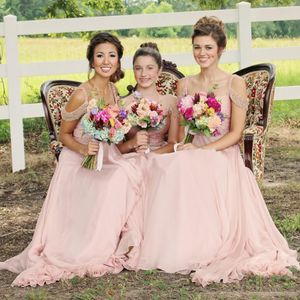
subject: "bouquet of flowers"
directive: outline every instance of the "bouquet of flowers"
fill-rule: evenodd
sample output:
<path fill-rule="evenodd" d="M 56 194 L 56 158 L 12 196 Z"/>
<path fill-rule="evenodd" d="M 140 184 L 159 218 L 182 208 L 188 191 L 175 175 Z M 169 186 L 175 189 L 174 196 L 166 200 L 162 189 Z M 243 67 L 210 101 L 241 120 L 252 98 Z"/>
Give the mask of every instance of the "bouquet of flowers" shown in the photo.
<path fill-rule="evenodd" d="M 120 109 L 117 105 L 106 105 L 104 101 L 102 100 L 91 99 L 87 108 L 87 112 L 81 120 L 81 124 L 83 128 L 85 134 L 89 134 L 96 140 L 104 142 L 116 144 L 120 142 L 124 139 L 125 135 L 131 129 L 131 125 L 128 119 L 128 114 L 124 109 Z M 96 155 L 87 155 L 82 162 L 82 166 L 89 169 L 96 169 Z"/>
<path fill-rule="evenodd" d="M 193 96 L 188 95 L 180 99 L 178 103 L 178 109 L 183 118 L 182 124 L 187 126 L 187 133 L 185 138 L 184 143 L 188 143 L 192 142 L 194 134 L 201 133 L 207 136 L 218 136 L 220 133 L 218 128 L 224 120 L 224 116 L 221 110 L 221 100 L 216 97 L 212 91 L 207 94 L 201 93 L 197 93 Z"/>
<path fill-rule="evenodd" d="M 134 96 L 135 100 L 131 106 L 131 111 L 128 115 L 128 119 L 132 126 L 137 126 L 141 128 L 141 129 L 158 128 L 162 127 L 164 123 L 165 117 L 161 104 L 159 104 L 155 101 L 150 100 L 141 96 L 140 92 L 135 91 Z"/>

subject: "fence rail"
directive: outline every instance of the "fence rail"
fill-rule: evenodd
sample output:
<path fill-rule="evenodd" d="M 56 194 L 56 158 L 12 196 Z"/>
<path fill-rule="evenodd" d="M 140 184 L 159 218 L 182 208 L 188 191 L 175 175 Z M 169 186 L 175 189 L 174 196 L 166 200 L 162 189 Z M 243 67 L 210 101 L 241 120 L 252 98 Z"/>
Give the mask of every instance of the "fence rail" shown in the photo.
<path fill-rule="evenodd" d="M 250 4 L 246 2 L 237 3 L 236 9 L 228 9 L 224 10 L 184 12 L 156 14 L 97 17 L 65 19 L 60 19 L 25 21 L 17 21 L 16 16 L 4 16 L 4 22 L 0 24 L 0 37 L 4 37 L 6 49 L 6 64 L 0 65 L 0 77 L 7 77 L 9 104 L 0 106 L 0 120 L 6 119 L 10 120 L 12 162 L 12 171 L 14 172 L 25 168 L 25 160 L 23 126 L 23 118 L 44 116 L 42 104 L 22 104 L 21 97 L 21 78 L 29 76 L 40 76 L 58 74 L 82 73 L 87 71 L 87 64 L 85 60 L 54 61 L 48 62 L 38 62 L 27 64 L 19 63 L 18 36 L 41 34 L 69 32 L 76 32 L 104 30 L 159 27 L 192 25 L 201 17 L 207 15 L 215 15 L 227 23 L 235 23 L 238 31 L 238 50 L 230 50 L 225 52 L 221 59 L 221 63 L 239 63 L 240 68 L 246 67 L 257 61 L 288 60 L 295 60 L 300 58 L 300 47 L 262 48 L 252 49 L 252 41 L 251 26 L 252 22 L 300 20 L 300 6 L 272 8 L 251 8 Z M 300 99 L 300 86 L 288 86 L 284 87 L 276 87 L 275 94 L 275 100 Z M 179 66 L 195 65 L 191 53 L 164 54 L 164 58 L 175 62 Z M 121 61 L 124 68 L 131 68 L 131 58 L 126 57 Z"/>

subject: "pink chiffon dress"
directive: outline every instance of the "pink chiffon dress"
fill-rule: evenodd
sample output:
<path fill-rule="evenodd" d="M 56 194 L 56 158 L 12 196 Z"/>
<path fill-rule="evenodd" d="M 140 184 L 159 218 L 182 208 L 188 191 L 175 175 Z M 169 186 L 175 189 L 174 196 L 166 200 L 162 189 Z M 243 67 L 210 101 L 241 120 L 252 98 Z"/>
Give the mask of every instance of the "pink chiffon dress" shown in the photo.
<path fill-rule="evenodd" d="M 135 207 L 141 198 L 143 187 L 142 175 L 135 157 L 125 159 L 115 145 L 110 145 L 103 143 L 104 153 L 102 170 L 100 171 L 86 169 L 81 166 L 83 156 L 65 147 L 62 151 L 37 223 L 32 240 L 26 249 L 18 255 L 0 263 L 0 270 L 5 269 L 19 274 L 11 285 L 24 286 L 33 286 L 53 283 L 61 279 L 67 279 L 77 276 L 90 276 L 97 277 L 109 273 L 119 273 L 123 268 L 125 253 L 118 247 L 130 232 L 130 218 Z M 80 118 L 86 111 L 91 95 L 87 87 L 83 84 L 80 88 L 84 91 L 86 96 L 85 103 L 72 113 L 62 110 L 62 117 L 66 120 L 75 120 Z M 73 133 L 74 138 L 81 143 L 88 143 L 90 136 L 85 135 L 79 122 Z"/>
<path fill-rule="evenodd" d="M 139 229 L 141 233 L 140 243 L 133 245 L 129 258 L 125 263 L 126 268 L 133 270 L 161 269 L 169 273 L 191 274 L 193 282 L 205 286 L 213 282 L 231 282 L 242 279 L 245 275 L 254 274 L 266 276 L 277 274 L 290 274 L 289 266 L 299 267 L 296 251 L 290 249 L 287 242 L 275 226 L 269 213 L 254 176 L 250 169 L 245 167 L 238 145 L 233 145 L 222 151 L 195 149 L 160 155 L 150 154 L 147 159 L 147 168 L 145 180 L 146 192 L 144 199 L 138 207 L 140 214 L 134 213 L 136 219 L 139 218 Z M 246 110 L 248 102 L 230 87 L 233 76 L 229 76 L 216 93 L 222 100 L 221 108 L 226 117 L 220 128 L 221 136 L 229 132 L 231 107 L 232 102 Z M 199 134 L 194 137 L 193 143 L 199 147 L 221 137 L 207 137 Z"/>

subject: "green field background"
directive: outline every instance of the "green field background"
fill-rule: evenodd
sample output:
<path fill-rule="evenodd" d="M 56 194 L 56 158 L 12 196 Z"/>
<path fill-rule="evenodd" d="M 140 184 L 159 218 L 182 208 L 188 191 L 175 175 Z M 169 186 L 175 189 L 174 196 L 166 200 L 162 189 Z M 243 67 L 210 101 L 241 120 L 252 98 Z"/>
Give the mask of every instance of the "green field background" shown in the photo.
<path fill-rule="evenodd" d="M 21 37 L 19 40 L 19 62 L 24 63 L 67 60 L 76 60 L 85 59 L 86 49 L 88 44 L 88 40 L 81 39 L 61 38 L 35 38 Z M 83 81 L 87 80 L 87 73 L 81 74 L 69 74 L 48 76 L 26 77 L 22 78 L 22 85 L 21 90 L 23 103 L 32 103 L 40 101 L 38 94 L 39 88 L 42 82 L 49 79 L 73 79 Z M 295 60 L 291 61 L 285 60 L 271 62 L 276 65 L 277 74 L 276 81 L 276 86 L 296 85 L 300 85 L 300 60 Z M 172 53 L 187 52 L 192 50 L 190 38 L 178 38 L 174 39 L 168 38 L 151 38 L 150 40 L 157 43 L 162 54 Z M 275 47 L 300 46 L 300 38 L 296 39 L 254 39 L 251 45 L 255 48 L 264 47 Z M 132 56 L 134 52 L 139 46 L 139 45 L 147 40 L 137 37 L 121 38 L 125 50 L 123 56 Z M 126 70 L 125 78 L 116 84 L 122 96 L 126 93 L 126 86 L 135 82 L 131 70 Z M 182 67 L 178 68 L 186 75 L 196 73 L 200 69 L 196 66 Z M 238 69 L 238 64 L 233 63 L 231 64 L 222 64 L 221 66 L 225 71 L 233 72 Z M 227 49 L 237 49 L 237 41 L 234 39 L 229 39 Z M 5 63 L 5 47 L 3 39 L 1 42 L 3 51 L 3 56 L 2 63 Z M 3 104 L 4 98 L 0 97 L 0 104 Z"/>

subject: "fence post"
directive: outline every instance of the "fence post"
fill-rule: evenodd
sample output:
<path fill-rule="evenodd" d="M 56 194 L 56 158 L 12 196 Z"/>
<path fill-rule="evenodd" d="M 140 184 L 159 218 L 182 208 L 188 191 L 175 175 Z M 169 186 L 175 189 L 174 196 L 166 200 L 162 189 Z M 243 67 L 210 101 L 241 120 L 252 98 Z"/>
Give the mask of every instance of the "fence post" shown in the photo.
<path fill-rule="evenodd" d="M 17 20 L 16 16 L 10 15 L 4 17 L 4 28 L 6 51 L 6 61 L 8 88 L 8 106 L 10 122 L 11 151 L 12 159 L 12 171 L 15 172 L 25 168 L 24 138 L 23 127 L 23 119 L 21 97 L 21 88 L 20 71 L 18 51 L 18 35 Z"/>
<path fill-rule="evenodd" d="M 247 2 L 241 2 L 237 4 L 238 14 L 237 33 L 240 61 L 240 68 L 244 68 L 252 64 L 252 51 L 251 44 L 252 40 L 251 21 L 251 4 Z"/>

